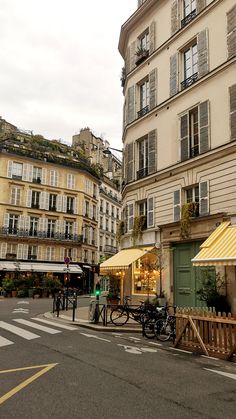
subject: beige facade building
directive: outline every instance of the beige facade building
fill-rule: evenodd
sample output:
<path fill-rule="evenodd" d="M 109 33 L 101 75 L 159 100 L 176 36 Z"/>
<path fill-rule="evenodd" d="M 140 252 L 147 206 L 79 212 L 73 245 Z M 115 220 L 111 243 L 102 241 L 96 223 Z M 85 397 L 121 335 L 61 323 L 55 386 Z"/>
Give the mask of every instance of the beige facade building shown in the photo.
<path fill-rule="evenodd" d="M 123 219 L 125 228 L 121 243 L 123 248 L 154 246 L 160 249 L 163 256 L 163 271 L 161 277 L 161 284 L 169 299 L 182 306 L 195 306 L 199 304 L 196 292 L 199 286 L 200 267 L 193 267 L 191 260 L 198 252 L 200 245 L 221 222 L 227 220 L 234 222 L 236 213 L 236 8 L 235 0 L 146 0 L 138 2 L 138 10 L 122 25 L 119 43 L 119 50 L 125 62 L 125 68 L 123 72 L 124 102 L 123 140 L 124 144 L 124 169 L 125 185 L 123 189 Z M 137 261 L 132 264 L 132 272 L 124 282 L 124 293 L 135 296 L 160 291 L 160 273 L 144 274 L 141 263 Z M 236 312 L 235 271 L 233 266 L 227 291 L 232 305 L 232 310 Z M 142 227 L 142 233 L 134 240 L 133 228 Z"/>

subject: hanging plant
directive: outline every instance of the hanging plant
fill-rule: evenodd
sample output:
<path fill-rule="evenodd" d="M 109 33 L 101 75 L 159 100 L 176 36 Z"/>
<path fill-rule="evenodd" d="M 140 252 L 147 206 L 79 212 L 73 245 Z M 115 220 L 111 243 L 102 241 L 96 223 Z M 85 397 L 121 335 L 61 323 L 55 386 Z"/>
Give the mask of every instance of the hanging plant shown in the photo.
<path fill-rule="evenodd" d="M 197 202 L 191 202 L 189 203 L 183 204 L 181 208 L 181 222 L 180 220 L 181 226 L 181 237 L 183 238 L 187 238 L 189 237 L 190 229 L 190 219 L 191 217 L 195 217 L 199 215 L 199 203 Z"/>
<path fill-rule="evenodd" d="M 121 220 L 118 224 L 117 226 L 116 237 L 117 242 L 120 243 L 121 239 L 121 238 L 124 233 L 125 224 L 124 221 Z"/>
<path fill-rule="evenodd" d="M 138 238 L 140 240 L 142 237 L 144 227 L 146 224 L 147 218 L 145 215 L 141 215 L 139 216 L 135 216 L 134 219 L 132 234 L 133 244 L 134 242 L 134 245 Z"/>

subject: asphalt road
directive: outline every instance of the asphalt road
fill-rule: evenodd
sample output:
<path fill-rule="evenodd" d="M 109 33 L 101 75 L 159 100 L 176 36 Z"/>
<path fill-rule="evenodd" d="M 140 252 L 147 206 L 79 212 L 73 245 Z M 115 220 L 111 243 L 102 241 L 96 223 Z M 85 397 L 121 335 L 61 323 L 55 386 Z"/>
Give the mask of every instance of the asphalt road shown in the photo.
<path fill-rule="evenodd" d="M 171 345 L 159 346 L 157 341 L 149 341 L 139 335 L 107 333 L 96 332 L 79 327 L 69 330 L 59 328 L 60 324 L 53 320 L 55 326 L 44 323 L 37 316 L 51 309 L 52 300 L 27 300 L 7 299 L 0 301 L 0 419 L 22 419 L 33 418 L 38 419 L 55 418 L 59 419 L 136 418 L 148 419 L 157 418 L 223 418 L 228 419 L 235 418 L 236 404 L 236 365 L 222 361 L 191 355 L 171 349 Z M 12 326 L 20 328 L 19 335 L 14 334 L 11 330 Z M 35 333 L 38 337 L 31 338 L 26 332 Z M 39 326 L 47 326 L 49 330 L 40 330 Z M 6 346 L 6 339 L 11 342 Z M 25 325 L 25 321 L 31 322 Z"/>

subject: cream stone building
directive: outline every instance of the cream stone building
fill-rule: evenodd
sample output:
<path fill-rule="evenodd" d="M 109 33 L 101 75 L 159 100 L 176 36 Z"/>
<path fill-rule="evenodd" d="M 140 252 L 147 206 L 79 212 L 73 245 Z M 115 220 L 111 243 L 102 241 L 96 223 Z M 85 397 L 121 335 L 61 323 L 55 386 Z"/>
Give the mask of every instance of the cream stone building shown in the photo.
<path fill-rule="evenodd" d="M 124 111 L 123 132 L 124 154 L 123 223 L 124 229 L 121 244 L 123 249 L 144 248 L 147 256 L 155 245 L 163 256 L 163 271 L 161 277 L 161 285 L 170 300 L 180 306 L 195 306 L 199 304 L 196 292 L 199 285 L 200 267 L 193 267 L 191 260 L 198 253 L 200 244 L 211 234 L 222 221 L 230 220 L 234 224 L 236 211 L 236 7 L 235 0 L 147 0 L 138 2 L 138 8 L 121 27 L 119 50 L 125 62 L 123 73 Z M 152 294 L 160 289 L 160 272 L 143 272 L 141 259 L 129 264 L 129 270 L 124 268 L 124 294 L 134 296 Z M 227 289 L 234 313 L 236 309 L 235 267 L 230 268 L 230 281 Z M 143 230 L 134 240 L 134 224 Z"/>

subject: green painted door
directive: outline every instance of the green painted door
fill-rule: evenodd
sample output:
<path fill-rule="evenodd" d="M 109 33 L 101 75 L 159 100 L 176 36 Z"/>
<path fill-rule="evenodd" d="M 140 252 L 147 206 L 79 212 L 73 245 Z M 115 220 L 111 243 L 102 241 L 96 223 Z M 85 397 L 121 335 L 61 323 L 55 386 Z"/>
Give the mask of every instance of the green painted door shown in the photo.
<path fill-rule="evenodd" d="M 193 267 L 192 264 L 191 259 L 199 252 L 199 248 L 202 242 L 188 242 L 190 243 L 178 244 L 174 245 L 174 303 L 179 307 L 196 307 L 201 305 L 197 297 L 196 293 L 197 285 L 199 274 L 199 268 Z"/>

